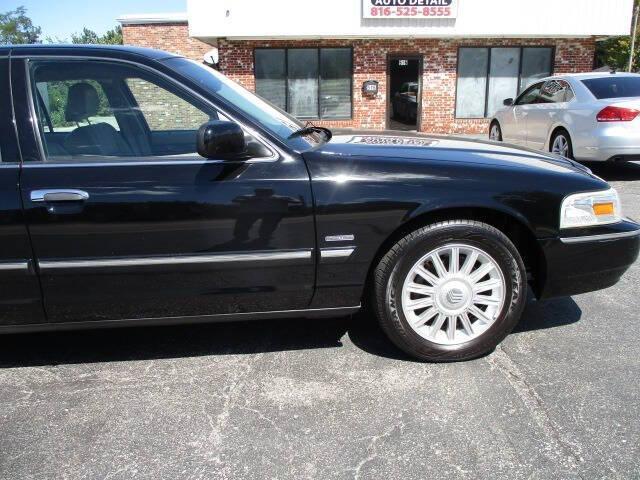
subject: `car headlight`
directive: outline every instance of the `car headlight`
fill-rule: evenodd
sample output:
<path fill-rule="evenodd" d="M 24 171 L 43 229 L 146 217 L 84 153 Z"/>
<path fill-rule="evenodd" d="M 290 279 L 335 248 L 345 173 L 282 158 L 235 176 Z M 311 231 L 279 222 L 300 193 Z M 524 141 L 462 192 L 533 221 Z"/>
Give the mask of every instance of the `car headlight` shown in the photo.
<path fill-rule="evenodd" d="M 560 228 L 573 228 L 584 227 L 615 223 L 621 221 L 622 217 L 621 203 L 618 194 L 614 188 L 604 191 L 573 194 L 568 196 L 563 200 L 561 209 Z"/>

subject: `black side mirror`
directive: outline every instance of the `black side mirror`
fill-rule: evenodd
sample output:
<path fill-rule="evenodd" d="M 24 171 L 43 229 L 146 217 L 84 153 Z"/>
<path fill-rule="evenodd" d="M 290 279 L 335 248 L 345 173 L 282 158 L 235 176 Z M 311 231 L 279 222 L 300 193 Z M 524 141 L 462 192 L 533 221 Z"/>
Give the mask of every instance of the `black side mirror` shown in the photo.
<path fill-rule="evenodd" d="M 504 106 L 512 106 L 514 103 L 514 99 L 512 98 L 508 98 L 504 100 L 503 103 Z"/>
<path fill-rule="evenodd" d="M 203 157 L 210 159 L 240 159 L 246 157 L 247 153 L 247 146 L 243 131 L 240 126 L 232 122 L 216 120 L 207 122 L 200 127 L 197 133 L 197 153 Z"/>

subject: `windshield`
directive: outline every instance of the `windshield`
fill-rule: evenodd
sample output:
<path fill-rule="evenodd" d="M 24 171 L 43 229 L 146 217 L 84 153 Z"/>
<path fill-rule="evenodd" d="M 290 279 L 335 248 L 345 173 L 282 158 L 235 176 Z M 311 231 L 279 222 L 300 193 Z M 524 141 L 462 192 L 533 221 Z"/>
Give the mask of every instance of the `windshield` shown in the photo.
<path fill-rule="evenodd" d="M 613 74 L 609 77 L 597 78 L 582 81 L 583 83 L 597 99 L 625 98 L 630 97 L 640 97 L 640 77 L 618 76 Z"/>
<path fill-rule="evenodd" d="M 180 57 L 163 60 L 167 65 L 196 82 L 234 106 L 256 123 L 283 141 L 287 141 L 293 133 L 305 126 L 292 116 L 257 96 L 215 70 L 200 63 Z"/>

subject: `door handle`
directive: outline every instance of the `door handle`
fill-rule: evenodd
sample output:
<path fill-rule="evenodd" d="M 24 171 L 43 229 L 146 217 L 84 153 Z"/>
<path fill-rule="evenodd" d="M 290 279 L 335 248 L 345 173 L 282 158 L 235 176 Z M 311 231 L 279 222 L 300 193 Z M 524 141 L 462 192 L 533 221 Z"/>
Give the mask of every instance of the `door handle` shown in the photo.
<path fill-rule="evenodd" d="M 80 201 L 84 201 L 89 198 L 89 194 L 85 191 L 72 189 L 48 189 L 44 190 L 35 190 L 31 191 L 30 198 L 32 202 L 59 202 Z"/>

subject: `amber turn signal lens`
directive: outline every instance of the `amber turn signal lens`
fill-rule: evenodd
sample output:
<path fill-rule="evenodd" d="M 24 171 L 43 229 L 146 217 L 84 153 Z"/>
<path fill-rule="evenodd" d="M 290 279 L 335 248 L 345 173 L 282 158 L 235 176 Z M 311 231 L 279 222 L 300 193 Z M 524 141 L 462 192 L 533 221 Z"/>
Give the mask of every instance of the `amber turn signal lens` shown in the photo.
<path fill-rule="evenodd" d="M 614 206 L 613 202 L 609 202 L 607 203 L 597 203 L 593 205 L 593 209 L 594 213 L 596 216 L 605 215 L 613 215 L 614 213 Z"/>

